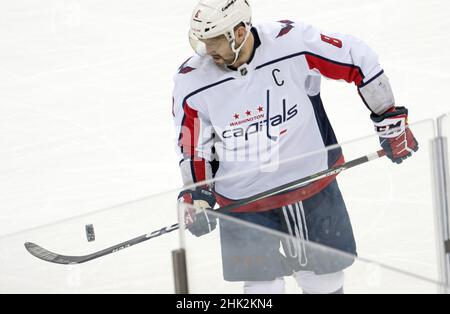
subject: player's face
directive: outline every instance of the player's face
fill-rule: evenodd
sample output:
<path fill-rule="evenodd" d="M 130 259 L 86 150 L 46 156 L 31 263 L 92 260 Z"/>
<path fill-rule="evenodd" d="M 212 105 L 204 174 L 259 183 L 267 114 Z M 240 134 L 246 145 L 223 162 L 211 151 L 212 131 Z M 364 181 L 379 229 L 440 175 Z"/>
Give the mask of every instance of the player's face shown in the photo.
<path fill-rule="evenodd" d="M 231 64 L 234 60 L 235 56 L 226 37 L 222 35 L 218 37 L 204 40 L 202 40 L 206 47 L 207 55 L 211 56 L 216 64 L 219 66 L 224 66 L 227 64 Z"/>

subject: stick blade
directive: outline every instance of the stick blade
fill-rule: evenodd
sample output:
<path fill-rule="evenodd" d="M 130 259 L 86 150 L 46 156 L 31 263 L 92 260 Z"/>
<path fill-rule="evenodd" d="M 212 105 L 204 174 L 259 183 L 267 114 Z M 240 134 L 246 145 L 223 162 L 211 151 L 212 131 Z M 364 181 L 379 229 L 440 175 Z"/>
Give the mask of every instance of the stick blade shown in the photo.
<path fill-rule="evenodd" d="M 83 257 L 59 255 L 47 250 L 44 248 L 34 243 L 26 242 L 24 245 L 27 251 L 34 256 L 40 259 L 48 262 L 67 265 L 70 264 L 78 264 L 84 262 Z"/>

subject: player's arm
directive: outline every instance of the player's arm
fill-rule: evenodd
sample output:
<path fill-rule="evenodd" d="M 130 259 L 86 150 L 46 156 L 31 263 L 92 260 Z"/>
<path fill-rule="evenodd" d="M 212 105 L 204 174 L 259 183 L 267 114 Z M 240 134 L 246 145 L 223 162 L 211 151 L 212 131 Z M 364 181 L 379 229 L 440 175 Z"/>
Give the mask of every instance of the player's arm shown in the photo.
<path fill-rule="evenodd" d="M 175 103 L 174 108 L 174 118 L 177 137 L 176 140 L 176 150 L 180 160 L 179 163 L 184 186 L 188 186 L 212 179 L 212 174 L 210 162 L 212 158 L 213 134 L 211 124 L 208 120 L 203 117 L 201 113 L 192 106 L 187 103 Z"/>
<path fill-rule="evenodd" d="M 352 36 L 338 33 L 324 33 L 310 26 L 304 26 L 302 30 L 303 42 L 306 48 L 305 56 L 309 69 L 313 73 L 319 73 L 328 78 L 338 80 L 344 80 L 349 83 L 353 83 L 357 86 L 358 92 L 366 106 L 371 112 L 371 117 L 380 138 L 380 142 L 388 157 L 394 162 L 399 163 L 410 156 L 412 152 L 418 150 L 417 142 L 408 126 L 408 110 L 404 107 L 396 107 L 394 97 L 389 80 L 379 63 L 377 54 L 364 42 Z"/>
<path fill-rule="evenodd" d="M 205 115 L 201 113 L 198 109 L 183 100 L 183 96 L 178 96 L 175 88 L 173 100 L 173 108 L 172 112 L 176 131 L 176 150 L 180 160 L 179 164 L 184 187 L 178 197 L 178 201 L 182 203 L 185 209 L 185 223 L 188 230 L 196 236 L 200 236 L 213 230 L 216 226 L 216 219 L 211 217 L 204 210 L 214 208 L 216 201 L 214 195 L 210 190 L 210 186 L 206 184 L 194 188 L 191 186 L 212 179 L 212 173 L 210 161 L 212 158 L 212 150 L 214 137 L 211 124 Z"/>

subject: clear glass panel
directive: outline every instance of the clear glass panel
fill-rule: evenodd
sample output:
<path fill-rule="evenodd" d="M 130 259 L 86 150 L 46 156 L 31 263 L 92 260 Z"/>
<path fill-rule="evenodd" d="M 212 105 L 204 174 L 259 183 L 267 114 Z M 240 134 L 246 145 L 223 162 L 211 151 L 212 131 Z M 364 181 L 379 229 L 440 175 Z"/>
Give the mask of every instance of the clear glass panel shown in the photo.
<path fill-rule="evenodd" d="M 269 253 L 273 248 L 270 243 L 279 241 L 280 245 L 280 254 L 286 255 L 290 254 L 286 244 L 297 246 L 306 253 L 308 263 L 313 260 L 320 261 L 315 267 L 314 272 L 327 272 L 341 265 L 349 265 L 344 272 L 345 283 L 344 288 L 344 293 L 436 293 L 444 291 L 444 286 L 430 279 L 366 259 L 357 257 L 310 242 L 306 241 L 250 223 L 212 212 L 211 217 L 216 217 L 229 233 L 238 232 L 242 235 L 239 241 L 227 242 L 223 240 L 224 236 L 218 230 L 197 239 L 188 234 L 186 242 L 189 288 L 190 293 L 198 294 L 233 293 L 243 293 L 243 277 L 252 282 L 257 278 L 263 278 L 269 280 L 271 271 L 279 271 L 285 265 Z M 315 292 L 307 289 L 317 289 L 314 284 L 308 281 L 312 271 L 305 271 L 285 276 L 285 293 Z M 305 255 L 289 259 L 289 265 L 298 265 L 305 262 Z M 236 248 L 235 254 L 230 254 L 227 249 L 221 250 L 225 246 L 232 246 Z M 280 266 L 274 270 L 273 265 Z M 334 289 L 332 285 L 327 289 Z M 299 257 L 302 261 L 298 262 Z"/>
<path fill-rule="evenodd" d="M 410 126 L 419 144 L 419 151 L 400 165 L 395 164 L 384 158 L 353 169 L 341 175 L 338 180 L 352 219 L 359 248 L 358 252 L 362 256 L 432 279 L 437 279 L 437 257 L 434 218 L 430 153 L 431 149 L 430 142 L 434 135 L 434 126 L 432 120 Z M 344 152 L 349 160 L 366 151 L 373 150 L 378 139 L 375 137 L 343 145 Z"/>
<path fill-rule="evenodd" d="M 69 220 L 0 238 L 0 293 L 27 292 L 123 292 L 174 293 L 171 251 L 182 245 L 187 249 L 189 290 L 194 293 L 233 292 L 242 293 L 242 282 L 224 281 L 222 265 L 223 248 L 220 244 L 220 228 L 207 235 L 197 238 L 186 232 L 172 232 L 135 246 L 82 264 L 72 265 L 61 265 L 40 260 L 25 251 L 24 243 L 33 242 L 53 252 L 66 255 L 79 255 L 88 254 L 177 223 L 176 198 L 179 191 L 172 191 Z M 425 121 L 411 127 L 420 145 L 420 151 L 401 165 L 395 165 L 385 158 L 374 160 L 344 171 L 337 178 L 352 223 L 359 258 L 346 270 L 347 277 L 345 287 L 346 292 L 362 293 L 367 292 L 437 292 L 437 268 L 431 190 L 429 146 L 434 130 L 432 121 Z M 313 235 L 308 242 L 294 236 L 289 238 L 298 245 L 296 250 L 311 260 L 313 256 L 321 256 L 320 261 L 353 260 L 352 256 L 313 244 Z M 366 155 L 379 149 L 378 137 L 373 136 L 343 144 L 342 149 L 347 161 Z M 225 221 L 230 229 L 237 228 L 248 230 L 254 240 L 269 235 L 283 241 L 287 235 L 275 234 L 229 217 L 221 217 L 220 226 Z M 336 149 L 314 152 L 294 160 L 280 162 L 280 167 L 288 166 L 300 170 L 303 161 L 320 160 L 324 155 L 340 152 Z M 87 241 L 85 230 L 87 223 L 94 226 L 96 239 L 92 242 Z M 287 292 L 299 292 L 295 281 L 291 277 L 287 281 Z M 244 264 L 250 261 L 245 256 L 258 256 L 249 251 L 244 257 L 234 256 L 234 262 Z M 326 233 L 329 227 L 326 217 L 319 227 Z M 297 221 L 308 219 L 308 205 L 301 216 Z M 277 166 L 268 168 L 276 174 Z M 307 235 L 315 228 L 307 225 L 308 229 Z"/>
<path fill-rule="evenodd" d="M 347 271 L 346 292 L 436 292 L 438 278 L 436 239 L 431 184 L 430 142 L 434 135 L 434 122 L 430 120 L 410 126 L 421 148 L 413 156 L 399 165 L 393 163 L 386 157 L 379 158 L 346 170 L 339 175 L 337 181 L 350 218 L 359 258 Z M 242 284 L 225 281 L 222 276 L 220 235 L 217 230 L 212 233 L 196 239 L 186 231 L 186 246 L 188 257 L 189 281 L 192 292 L 228 292 L 242 292 Z M 351 238 L 345 238 L 348 226 L 341 230 L 337 219 L 343 215 L 336 216 L 328 210 L 339 211 L 334 206 L 338 201 L 323 205 L 317 198 L 331 199 L 320 193 L 315 196 L 316 201 L 306 200 L 302 201 L 304 207 L 298 217 L 304 215 L 303 221 L 307 221 L 303 237 L 309 236 L 310 241 L 324 243 L 329 236 L 329 245 L 345 247 L 351 242 Z M 347 162 L 380 150 L 378 136 L 370 136 L 343 144 L 339 147 L 310 153 L 290 161 L 282 161 L 272 169 L 275 179 L 278 170 L 286 166 L 300 173 L 302 168 L 312 161 L 322 160 L 325 155 L 330 159 L 338 157 L 341 148 Z M 305 255 L 325 252 L 324 260 L 332 260 L 341 254 L 307 242 L 306 246 L 313 252 Z M 283 220 L 286 215 L 282 211 L 270 219 Z M 253 241 L 259 236 L 251 236 L 243 242 Z M 236 228 L 242 228 L 240 221 L 234 221 Z M 281 226 L 279 222 L 274 225 L 288 232 L 287 228 Z M 333 182 L 325 190 L 329 192 Z M 254 246 L 261 245 L 257 240 Z M 293 224 L 290 231 L 295 232 Z"/>
<path fill-rule="evenodd" d="M 176 206 L 176 192 L 159 195 L 92 214 L 0 238 L 0 293 L 174 293 L 171 251 L 179 245 L 178 232 L 172 232 L 118 252 L 80 264 L 72 265 L 62 265 L 41 260 L 30 254 L 24 247 L 24 243 L 32 242 L 54 253 L 66 255 L 82 255 L 101 250 L 134 238 L 177 223 Z M 95 241 L 88 242 L 85 226 L 90 224 L 94 226 Z"/>

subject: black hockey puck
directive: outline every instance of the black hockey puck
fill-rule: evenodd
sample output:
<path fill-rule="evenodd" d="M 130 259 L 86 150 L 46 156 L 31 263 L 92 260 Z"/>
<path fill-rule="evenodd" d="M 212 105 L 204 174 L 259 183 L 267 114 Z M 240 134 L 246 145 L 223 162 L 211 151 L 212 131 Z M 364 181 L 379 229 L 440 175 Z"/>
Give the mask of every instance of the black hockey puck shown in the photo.
<path fill-rule="evenodd" d="M 85 227 L 86 231 L 86 235 L 88 242 L 96 241 L 95 240 L 95 234 L 93 224 L 87 224 Z"/>

